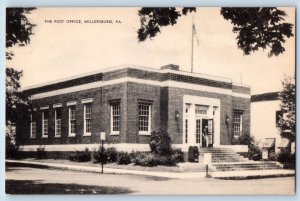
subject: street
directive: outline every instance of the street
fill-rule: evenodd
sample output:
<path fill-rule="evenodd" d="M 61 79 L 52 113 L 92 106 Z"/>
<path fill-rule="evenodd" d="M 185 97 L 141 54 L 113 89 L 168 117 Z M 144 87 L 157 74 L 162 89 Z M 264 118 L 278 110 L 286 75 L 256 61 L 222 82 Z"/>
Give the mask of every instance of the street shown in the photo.
<path fill-rule="evenodd" d="M 208 178 L 186 179 L 171 179 L 133 175 L 100 174 L 92 173 L 70 171 L 32 168 L 26 167 L 6 167 L 6 193 L 11 194 L 144 194 L 142 195 L 151 194 L 161 195 L 164 194 L 179 195 L 197 194 L 201 195 L 248 194 L 295 194 L 295 177 L 288 177 L 250 180 L 220 180 Z"/>

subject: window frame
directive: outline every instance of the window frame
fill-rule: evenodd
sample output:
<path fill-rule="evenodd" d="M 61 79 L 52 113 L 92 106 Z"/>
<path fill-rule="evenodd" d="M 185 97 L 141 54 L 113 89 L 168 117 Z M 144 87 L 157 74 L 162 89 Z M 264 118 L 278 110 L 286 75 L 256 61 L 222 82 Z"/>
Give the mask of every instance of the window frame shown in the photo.
<path fill-rule="evenodd" d="M 55 138 L 56 137 L 61 137 L 61 133 L 62 123 L 61 125 L 62 121 L 62 112 L 60 107 L 56 108 L 55 108 L 54 123 Z M 60 132 L 58 135 L 57 131 L 57 119 L 58 121 L 57 116 L 57 112 L 59 109 L 61 114 L 60 115 L 60 120 L 59 118 L 60 122 L 60 130 L 59 128 Z"/>
<path fill-rule="evenodd" d="M 75 105 L 71 105 L 70 107 L 69 105 L 68 112 L 68 128 L 69 126 L 68 135 L 70 137 L 74 137 L 76 136 L 76 109 Z M 71 119 L 71 110 L 74 109 L 74 119 Z M 74 120 L 74 128 L 75 126 L 74 131 L 75 131 L 74 133 L 70 132 L 72 131 L 71 127 L 72 129 L 72 123 Z"/>
<path fill-rule="evenodd" d="M 34 117 L 33 113 L 31 113 L 30 116 L 30 138 L 32 139 L 36 138 L 36 124 L 36 118 L 35 118 Z M 33 123 L 35 125 L 34 128 L 35 128 L 34 131 L 35 131 L 33 136 Z M 35 119 L 35 122 L 32 120 Z"/>
<path fill-rule="evenodd" d="M 139 135 L 151 135 L 152 118 L 152 104 L 147 102 L 139 102 L 138 105 L 138 131 Z M 140 105 L 143 105 L 148 107 L 148 117 L 147 115 L 148 119 L 148 126 L 147 124 L 148 130 L 146 131 L 141 131 L 140 128 Z M 143 116 L 145 116 L 144 114 Z"/>
<path fill-rule="evenodd" d="M 84 129 L 83 136 L 91 136 L 92 130 L 92 104 L 90 103 L 85 103 L 84 106 L 84 114 L 83 112 L 84 116 Z M 90 106 L 90 118 L 86 118 L 86 110 L 87 112 L 86 107 L 89 106 Z M 86 132 L 87 126 L 87 120 L 90 120 L 90 132 Z"/>
<path fill-rule="evenodd" d="M 242 135 L 243 131 L 243 111 L 234 111 L 233 118 L 233 136 L 237 138 L 238 137 Z M 239 115 L 239 122 L 236 122 L 236 115 Z M 236 125 L 239 125 L 239 131 L 236 131 Z"/>
<path fill-rule="evenodd" d="M 120 102 L 114 102 L 116 103 L 111 103 L 110 106 L 110 135 L 118 135 L 120 134 L 121 126 L 121 106 Z M 118 126 L 118 130 L 116 131 L 112 130 L 114 129 L 114 117 L 118 117 L 119 121 Z M 114 106 L 118 106 L 118 111 L 119 109 L 118 115 L 115 115 L 113 109 L 114 111 Z"/>
<path fill-rule="evenodd" d="M 42 111 L 42 138 L 48 138 L 49 130 L 49 111 L 44 111 L 46 110 Z M 45 112 L 48 112 L 47 125 L 47 133 L 45 133 L 45 127 L 46 129 L 45 124 Z"/>

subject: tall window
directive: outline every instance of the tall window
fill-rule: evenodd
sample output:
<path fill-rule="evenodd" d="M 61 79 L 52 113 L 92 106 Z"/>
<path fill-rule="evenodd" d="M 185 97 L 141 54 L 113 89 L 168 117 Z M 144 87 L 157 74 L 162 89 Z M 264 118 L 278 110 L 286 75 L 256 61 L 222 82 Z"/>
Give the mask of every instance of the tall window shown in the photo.
<path fill-rule="evenodd" d="M 75 106 L 71 106 L 70 108 L 69 106 L 69 136 L 75 136 L 76 130 L 75 131 L 76 121 L 76 113 Z"/>
<path fill-rule="evenodd" d="M 120 103 L 114 103 L 110 105 L 111 109 L 111 134 L 119 134 L 120 130 Z"/>
<path fill-rule="evenodd" d="M 49 116 L 49 112 L 47 111 L 43 111 L 42 114 L 42 137 L 48 137 L 48 130 Z"/>
<path fill-rule="evenodd" d="M 242 118 L 243 116 L 241 111 L 234 111 L 234 128 L 233 126 L 234 132 L 234 137 L 237 137 L 241 135 L 242 133 Z"/>
<path fill-rule="evenodd" d="M 62 109 L 58 108 L 55 110 L 55 137 L 60 137 L 61 135 L 61 110 Z"/>
<path fill-rule="evenodd" d="M 85 104 L 84 107 L 84 134 L 91 134 L 91 129 L 92 119 L 92 115 L 91 104 Z"/>
<path fill-rule="evenodd" d="M 36 138 L 36 118 L 35 113 L 32 113 L 31 116 L 30 131 L 30 137 L 32 138 Z"/>
<path fill-rule="evenodd" d="M 151 105 L 146 103 L 139 103 L 139 108 L 138 106 L 139 112 L 139 134 L 150 134 L 151 120 Z"/>
<path fill-rule="evenodd" d="M 185 119 L 185 143 L 188 143 L 188 119 Z"/>

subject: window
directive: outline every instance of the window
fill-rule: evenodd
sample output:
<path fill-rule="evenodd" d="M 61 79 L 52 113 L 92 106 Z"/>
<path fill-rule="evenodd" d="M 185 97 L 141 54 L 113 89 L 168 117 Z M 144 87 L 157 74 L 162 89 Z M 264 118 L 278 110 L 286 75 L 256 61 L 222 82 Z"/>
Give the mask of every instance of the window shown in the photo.
<path fill-rule="evenodd" d="M 207 111 L 209 107 L 210 106 L 200 105 L 196 105 L 195 110 L 195 114 L 203 115 L 207 115 Z"/>
<path fill-rule="evenodd" d="M 243 116 L 241 111 L 235 111 L 234 114 L 234 137 L 237 137 L 241 135 L 242 133 L 242 118 Z"/>
<path fill-rule="evenodd" d="M 47 111 L 43 111 L 42 114 L 42 137 L 48 137 L 48 130 L 49 116 L 49 112 Z"/>
<path fill-rule="evenodd" d="M 55 137 L 60 137 L 61 135 L 61 110 L 62 109 L 58 108 L 55 110 Z"/>
<path fill-rule="evenodd" d="M 71 106 L 70 108 L 69 106 L 69 136 L 75 136 L 76 131 L 75 126 L 76 128 L 76 113 L 75 106 Z"/>
<path fill-rule="evenodd" d="M 36 138 L 36 117 L 34 113 L 32 113 L 30 117 L 31 118 L 30 129 L 30 137 L 32 138 Z"/>
<path fill-rule="evenodd" d="M 111 134 L 119 134 L 120 130 L 120 103 L 114 103 L 110 105 L 111 109 Z"/>
<path fill-rule="evenodd" d="M 185 119 L 185 143 L 188 143 L 188 119 Z"/>
<path fill-rule="evenodd" d="M 86 135 L 90 135 L 91 133 L 92 116 L 92 111 L 91 104 L 85 104 L 84 107 L 84 134 Z"/>
<path fill-rule="evenodd" d="M 30 137 L 32 138 L 36 138 L 36 119 L 35 114 L 32 113 L 31 116 L 30 131 Z"/>
<path fill-rule="evenodd" d="M 138 110 L 139 108 L 139 134 L 150 134 L 151 120 L 151 105 L 147 103 L 139 103 Z"/>

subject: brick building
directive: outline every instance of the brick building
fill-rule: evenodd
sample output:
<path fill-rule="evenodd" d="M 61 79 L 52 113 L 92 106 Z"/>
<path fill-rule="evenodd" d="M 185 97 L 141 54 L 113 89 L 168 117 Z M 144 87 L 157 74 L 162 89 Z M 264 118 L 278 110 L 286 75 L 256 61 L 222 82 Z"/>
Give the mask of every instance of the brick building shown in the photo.
<path fill-rule="evenodd" d="M 31 87 L 24 90 L 31 98 L 33 107 L 30 118 L 23 121 L 17 130 L 17 141 L 22 151 L 35 151 L 39 147 L 44 147 L 46 151 L 68 151 L 81 150 L 87 147 L 91 149 L 98 147 L 100 142 L 100 132 L 106 132 L 106 143 L 110 146 L 114 146 L 118 149 L 127 151 L 136 150 L 144 151 L 149 149 L 148 141 L 152 130 L 166 130 L 170 136 L 174 147 L 180 147 L 183 151 L 187 151 L 188 147 L 192 145 L 204 146 L 202 134 L 204 128 L 208 126 L 209 146 L 218 147 L 230 147 L 240 152 L 248 148 L 244 146 L 232 145 L 232 139 L 242 134 L 250 135 L 250 88 L 232 83 L 230 79 L 180 71 L 177 65 L 165 65 L 159 70 L 133 66 L 127 66 L 112 68 L 97 72 Z"/>

